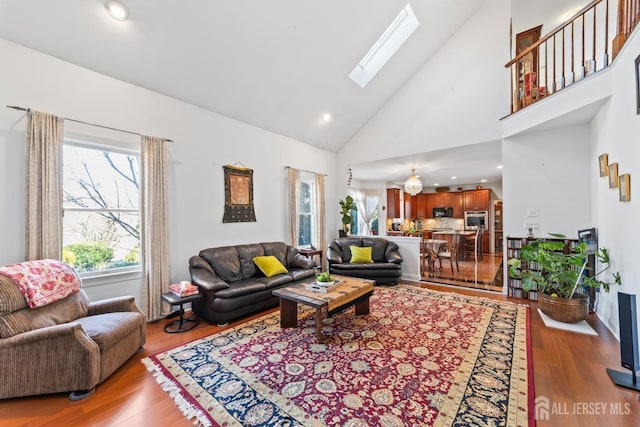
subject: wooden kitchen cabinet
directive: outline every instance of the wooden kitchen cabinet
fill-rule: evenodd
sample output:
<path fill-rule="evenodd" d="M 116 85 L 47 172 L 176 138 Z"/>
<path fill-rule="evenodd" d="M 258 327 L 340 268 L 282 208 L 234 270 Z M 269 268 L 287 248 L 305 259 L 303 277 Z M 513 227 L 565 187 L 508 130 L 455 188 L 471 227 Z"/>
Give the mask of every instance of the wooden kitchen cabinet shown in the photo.
<path fill-rule="evenodd" d="M 431 208 L 427 206 L 429 201 L 428 194 L 418 193 L 415 197 L 416 203 L 416 207 L 415 218 L 420 219 L 427 218 L 431 218 Z"/>
<path fill-rule="evenodd" d="M 393 188 L 389 188 L 386 190 L 387 194 L 387 218 L 401 218 L 400 205 L 400 189 Z"/>
<path fill-rule="evenodd" d="M 464 218 L 464 197 L 463 192 L 454 192 L 450 193 L 451 201 L 451 206 L 453 209 L 453 218 Z"/>
<path fill-rule="evenodd" d="M 404 218 L 409 219 L 416 218 L 416 196 L 413 196 L 405 192 L 404 195 Z"/>
<path fill-rule="evenodd" d="M 451 193 L 447 192 L 443 192 L 439 193 L 433 193 L 432 198 L 433 202 L 432 207 L 451 207 Z"/>
<path fill-rule="evenodd" d="M 483 253 L 486 254 L 491 253 L 490 242 L 490 236 L 488 230 L 483 233 L 482 239 L 482 243 Z"/>
<path fill-rule="evenodd" d="M 438 207 L 453 207 L 453 217 L 458 218 L 464 218 L 464 207 L 463 192 L 443 192 L 441 193 L 431 193 L 421 194 L 423 199 L 422 204 L 424 205 L 419 208 L 423 218 L 433 218 L 433 208 Z"/>
<path fill-rule="evenodd" d="M 490 189 L 481 189 L 479 190 L 471 190 L 463 192 L 464 196 L 464 210 L 467 211 L 489 211 L 490 193 Z"/>
<path fill-rule="evenodd" d="M 478 207 L 478 210 L 487 210 L 487 212 L 490 208 L 490 190 L 488 189 L 484 189 L 480 190 L 476 190 L 476 203 Z"/>
<path fill-rule="evenodd" d="M 472 190 L 468 191 L 464 191 L 463 193 L 464 203 L 464 209 L 465 211 L 470 210 L 477 210 L 476 205 L 477 207 L 476 200 L 476 196 L 475 194 L 476 190 Z"/>

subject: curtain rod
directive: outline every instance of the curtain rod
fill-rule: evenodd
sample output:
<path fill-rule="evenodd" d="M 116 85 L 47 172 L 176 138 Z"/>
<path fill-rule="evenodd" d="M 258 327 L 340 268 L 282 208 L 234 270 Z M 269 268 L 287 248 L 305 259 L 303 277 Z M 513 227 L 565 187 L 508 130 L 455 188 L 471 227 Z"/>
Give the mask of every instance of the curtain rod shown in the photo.
<path fill-rule="evenodd" d="M 313 171 L 301 169 L 297 169 L 303 172 L 307 172 L 315 174 L 319 174 L 318 173 Z M 290 169 L 294 167 L 289 166 L 285 166 L 286 169 Z M 326 174 L 321 174 L 319 175 L 328 176 L 327 174 Z M 293 168 L 296 169 L 298 168 Z"/>
<path fill-rule="evenodd" d="M 97 124 L 83 121 L 65 117 L 62 118 L 65 120 L 88 125 L 102 128 L 116 131 L 125 133 L 140 136 L 144 136 L 139 133 L 121 129 L 116 128 Z M 26 108 L 17 106 L 12 106 L 8 105 L 5 107 L 21 111 L 30 112 L 31 110 L 30 108 Z M 175 142 L 170 139 L 165 139 L 165 141 L 170 142 Z"/>

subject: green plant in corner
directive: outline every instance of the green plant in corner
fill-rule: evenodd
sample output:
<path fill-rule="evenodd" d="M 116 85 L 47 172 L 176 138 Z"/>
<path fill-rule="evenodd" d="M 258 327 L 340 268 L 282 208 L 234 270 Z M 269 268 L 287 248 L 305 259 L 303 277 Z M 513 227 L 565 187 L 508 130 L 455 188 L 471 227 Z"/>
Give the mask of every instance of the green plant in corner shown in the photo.
<path fill-rule="evenodd" d="M 510 276 L 522 280 L 522 288 L 525 292 L 537 289 L 540 293 L 559 298 L 572 298 L 579 287 L 590 287 L 608 292 L 611 284 L 621 284 L 619 272 L 612 273 L 613 283 L 600 279 L 602 273 L 610 268 L 610 259 L 608 250 L 600 247 L 594 254 L 603 268 L 590 277 L 585 274 L 587 267 L 588 245 L 582 241 L 577 243 L 568 253 L 564 253 L 566 235 L 549 233 L 554 239 L 537 239 L 530 242 L 521 249 L 520 259 L 512 258 L 508 260 Z M 522 262 L 526 262 L 535 267 L 531 270 L 521 270 Z"/>
<path fill-rule="evenodd" d="M 351 195 L 347 195 L 344 200 L 340 200 L 339 203 L 341 208 L 340 213 L 342 216 L 342 228 L 345 234 L 348 234 L 352 225 L 353 225 L 354 219 L 351 211 L 357 211 L 357 207 Z"/>

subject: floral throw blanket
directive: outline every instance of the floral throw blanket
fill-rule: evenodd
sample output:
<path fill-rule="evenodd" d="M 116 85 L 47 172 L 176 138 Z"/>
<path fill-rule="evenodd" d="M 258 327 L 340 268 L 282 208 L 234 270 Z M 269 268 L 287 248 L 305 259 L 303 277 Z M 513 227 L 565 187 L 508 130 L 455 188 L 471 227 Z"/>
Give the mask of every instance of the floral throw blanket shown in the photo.
<path fill-rule="evenodd" d="M 57 260 L 49 259 L 29 261 L 13 264 L 9 264 L 0 268 L 0 274 L 11 278 L 18 286 L 21 292 L 24 296 L 30 308 L 34 308 L 44 306 L 53 303 L 79 291 L 81 286 L 80 279 L 75 270 L 67 264 Z"/>

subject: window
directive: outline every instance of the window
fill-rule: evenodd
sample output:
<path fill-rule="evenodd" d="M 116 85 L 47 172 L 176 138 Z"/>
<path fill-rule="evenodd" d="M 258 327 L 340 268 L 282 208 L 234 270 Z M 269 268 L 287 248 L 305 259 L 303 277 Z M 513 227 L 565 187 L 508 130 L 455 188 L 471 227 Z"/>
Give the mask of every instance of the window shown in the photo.
<path fill-rule="evenodd" d="M 315 182 L 313 178 L 305 177 L 304 171 L 301 175 L 299 201 L 299 226 L 298 247 L 310 247 L 316 240 L 316 223 L 315 219 L 316 215 L 316 199 Z"/>
<path fill-rule="evenodd" d="M 139 186 L 140 182 L 140 158 L 139 151 L 75 140 L 65 140 L 63 148 L 63 260 L 73 266 L 79 273 L 127 271 L 140 269 L 141 263 L 140 239 L 141 221 Z"/>
<path fill-rule="evenodd" d="M 349 75 L 352 80 L 363 89 L 420 25 L 409 3 L 407 4 L 355 67 Z"/>
<path fill-rule="evenodd" d="M 352 210 L 351 213 L 352 213 L 353 223 L 350 230 L 350 234 L 354 235 L 358 235 L 359 233 L 359 225 L 360 221 L 357 210 Z"/>

